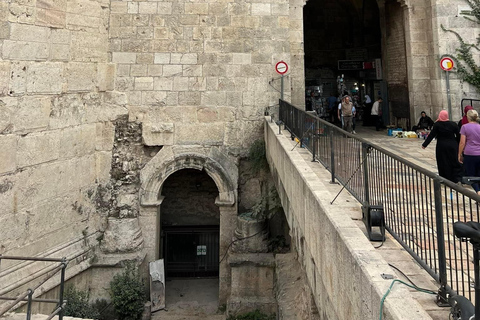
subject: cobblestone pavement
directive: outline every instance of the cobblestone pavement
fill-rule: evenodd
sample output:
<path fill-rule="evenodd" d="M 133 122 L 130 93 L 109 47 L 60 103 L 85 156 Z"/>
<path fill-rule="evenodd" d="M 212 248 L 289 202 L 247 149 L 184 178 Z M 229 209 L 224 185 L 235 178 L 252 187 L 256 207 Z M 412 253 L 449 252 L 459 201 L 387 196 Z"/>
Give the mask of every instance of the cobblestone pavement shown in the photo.
<path fill-rule="evenodd" d="M 375 131 L 374 127 L 357 126 L 356 128 L 357 136 L 364 139 L 385 149 L 413 163 L 433 172 L 438 173 L 435 156 L 436 140 L 433 140 L 425 150 L 421 146 L 424 141 L 423 139 L 415 138 L 397 138 L 387 135 L 387 130 Z"/>

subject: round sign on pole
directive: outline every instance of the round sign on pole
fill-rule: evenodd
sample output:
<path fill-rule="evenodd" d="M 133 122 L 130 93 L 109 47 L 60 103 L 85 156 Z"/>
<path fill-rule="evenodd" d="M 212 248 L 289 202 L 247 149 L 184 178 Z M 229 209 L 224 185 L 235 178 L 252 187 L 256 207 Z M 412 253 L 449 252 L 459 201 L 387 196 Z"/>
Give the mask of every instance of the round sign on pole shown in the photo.
<path fill-rule="evenodd" d="M 282 75 L 286 73 L 288 70 L 288 66 L 286 62 L 282 61 L 281 61 L 277 63 L 275 67 L 276 72 Z"/>
<path fill-rule="evenodd" d="M 453 69 L 454 65 L 454 63 L 452 59 L 447 57 L 445 57 L 441 59 L 440 63 L 441 69 L 445 71 L 449 71 Z"/>

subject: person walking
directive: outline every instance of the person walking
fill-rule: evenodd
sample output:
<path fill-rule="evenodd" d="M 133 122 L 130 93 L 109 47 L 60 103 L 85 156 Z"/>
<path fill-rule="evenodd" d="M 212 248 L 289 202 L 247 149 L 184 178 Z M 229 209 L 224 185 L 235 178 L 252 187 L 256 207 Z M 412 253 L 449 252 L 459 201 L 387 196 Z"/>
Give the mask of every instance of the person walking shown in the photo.
<path fill-rule="evenodd" d="M 477 122 L 478 118 L 478 113 L 474 110 L 468 110 L 467 115 L 468 123 L 462 125 L 460 132 L 461 136 L 458 151 L 458 161 L 464 165 L 465 172 L 467 176 L 471 176 L 480 177 L 480 124 Z M 480 195 L 480 186 L 477 182 L 471 185 L 476 193 Z"/>
<path fill-rule="evenodd" d="M 454 122 L 449 120 L 448 112 L 446 110 L 442 110 L 439 114 L 438 118 L 434 124 L 430 133 L 425 141 L 422 145 L 423 150 L 427 147 L 434 138 L 437 138 L 436 151 L 436 158 L 439 175 L 455 183 L 460 181 L 461 165 L 457 157 L 459 150 L 458 140 L 460 133 L 457 124 Z"/>
<path fill-rule="evenodd" d="M 375 123 L 376 131 L 379 131 L 380 129 L 380 103 L 384 102 L 383 101 L 383 100 L 380 96 L 375 102 L 372 107 L 371 112 L 371 116 L 372 122 L 374 122 Z"/>
<path fill-rule="evenodd" d="M 328 101 L 328 105 L 329 121 L 332 123 L 334 123 L 335 119 L 335 111 L 337 104 L 337 97 L 335 97 L 333 93 L 331 93 L 327 101 Z"/>
<path fill-rule="evenodd" d="M 352 130 L 352 118 L 353 112 L 352 114 L 353 105 L 351 101 L 350 103 L 350 99 L 347 95 L 342 101 L 342 102 L 339 106 L 338 115 L 338 119 L 341 120 L 343 119 L 343 129 L 351 134 Z"/>
<path fill-rule="evenodd" d="M 466 105 L 464 109 L 464 113 L 462 119 L 459 120 L 458 125 L 459 129 L 461 129 L 461 127 L 469 122 L 467 118 L 467 112 L 470 110 L 474 110 L 474 108 L 470 105 Z"/>

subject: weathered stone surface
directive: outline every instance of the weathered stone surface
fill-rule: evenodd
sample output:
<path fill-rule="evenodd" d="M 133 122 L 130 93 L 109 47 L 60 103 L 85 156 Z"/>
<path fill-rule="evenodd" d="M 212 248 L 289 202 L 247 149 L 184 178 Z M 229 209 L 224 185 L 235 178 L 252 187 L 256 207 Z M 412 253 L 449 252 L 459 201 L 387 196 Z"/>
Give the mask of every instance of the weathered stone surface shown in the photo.
<path fill-rule="evenodd" d="M 17 163 L 19 168 L 42 163 L 58 159 L 59 155 L 59 141 L 60 133 L 57 131 L 51 131 L 49 132 L 32 134 L 21 138 L 18 140 L 17 149 Z"/>
<path fill-rule="evenodd" d="M 51 98 L 47 97 L 36 97 L 26 96 L 18 99 L 17 104 L 11 106 L 11 123 L 15 132 L 30 132 L 45 129 L 48 127 L 50 114 L 52 105 Z"/>
<path fill-rule="evenodd" d="M 40 64 L 36 63 L 29 66 L 27 73 L 27 79 L 26 86 L 27 92 L 34 93 L 46 93 L 48 94 L 57 93 L 57 94 L 62 92 L 64 81 L 65 83 L 64 72 L 64 64 L 59 62 L 57 63 L 46 63 Z"/>
<path fill-rule="evenodd" d="M 101 91 L 110 91 L 114 89 L 115 64 L 98 64 L 97 67 L 97 80 L 98 90 Z"/>
<path fill-rule="evenodd" d="M 156 124 L 144 123 L 142 134 L 142 139 L 144 144 L 148 146 L 153 146 L 174 145 L 174 123 L 165 123 L 161 124 L 157 123 Z"/>
<path fill-rule="evenodd" d="M 71 92 L 84 91 L 93 91 L 93 90 L 97 84 L 97 65 L 92 63 L 69 63 L 65 71 L 67 82 L 67 90 Z"/>
<path fill-rule="evenodd" d="M 116 218 L 108 218 L 108 226 L 105 231 L 101 246 L 102 250 L 107 253 L 124 252 L 124 253 L 128 252 L 137 251 L 142 247 L 143 243 L 142 233 L 139 226 L 138 218 L 124 218 L 120 219 Z"/>
<path fill-rule="evenodd" d="M 18 137 L 15 135 L 0 135 L 0 157 L 3 161 L 0 161 L 0 174 L 11 172 L 16 170 L 16 157 L 17 143 Z"/>
<path fill-rule="evenodd" d="M 207 124 L 186 124 L 176 127 L 175 138 L 175 144 L 190 144 L 213 145 L 221 145 L 223 142 L 225 132 L 223 123 L 211 123 Z"/>

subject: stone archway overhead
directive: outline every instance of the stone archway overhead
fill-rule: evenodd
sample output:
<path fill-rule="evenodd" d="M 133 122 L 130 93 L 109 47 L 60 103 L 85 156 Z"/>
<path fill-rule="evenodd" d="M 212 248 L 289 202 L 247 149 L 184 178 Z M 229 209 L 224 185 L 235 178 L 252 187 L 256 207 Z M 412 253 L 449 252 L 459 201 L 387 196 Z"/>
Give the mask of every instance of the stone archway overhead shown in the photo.
<path fill-rule="evenodd" d="M 141 170 L 140 177 L 141 181 L 140 198 L 140 204 L 143 206 L 158 206 L 161 202 L 160 195 L 163 184 L 168 177 L 175 172 L 184 169 L 189 169 L 204 170 L 210 176 L 217 186 L 219 193 L 216 204 L 220 206 L 232 206 L 235 202 L 237 173 L 236 170 L 227 170 L 227 168 L 237 167 L 232 163 L 225 163 L 225 161 L 230 162 L 228 158 L 224 157 L 219 157 L 219 159 L 214 159 L 211 154 L 207 154 L 205 149 L 199 148 L 195 150 L 177 150 L 172 147 L 165 147 Z"/>

